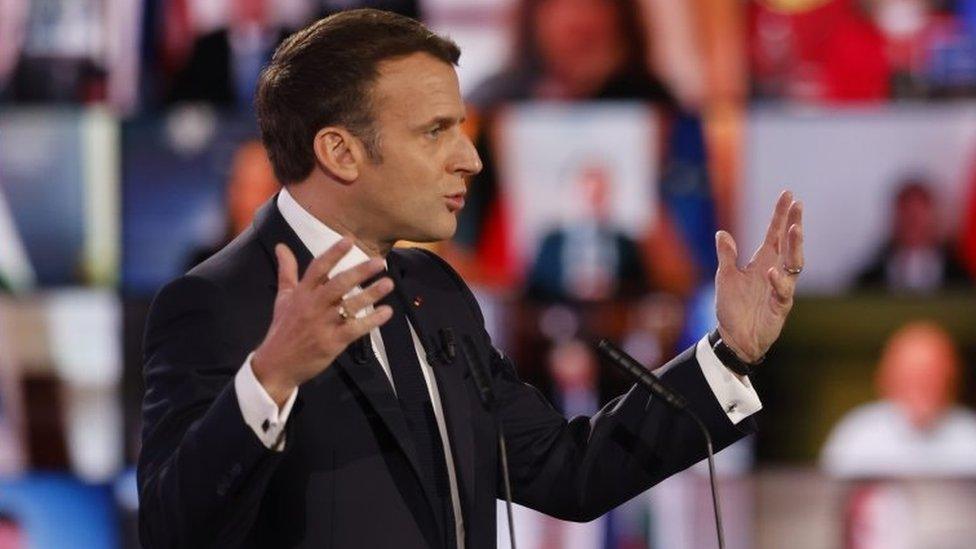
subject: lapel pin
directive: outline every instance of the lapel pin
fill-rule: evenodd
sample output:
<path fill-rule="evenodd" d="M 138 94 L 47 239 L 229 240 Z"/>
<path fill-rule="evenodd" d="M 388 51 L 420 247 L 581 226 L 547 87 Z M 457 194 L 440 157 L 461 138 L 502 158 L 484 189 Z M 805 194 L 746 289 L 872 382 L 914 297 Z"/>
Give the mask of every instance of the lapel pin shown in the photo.
<path fill-rule="evenodd" d="M 413 305 L 416 307 L 420 307 L 422 305 L 423 301 L 423 297 L 419 295 L 414 297 L 413 301 Z"/>

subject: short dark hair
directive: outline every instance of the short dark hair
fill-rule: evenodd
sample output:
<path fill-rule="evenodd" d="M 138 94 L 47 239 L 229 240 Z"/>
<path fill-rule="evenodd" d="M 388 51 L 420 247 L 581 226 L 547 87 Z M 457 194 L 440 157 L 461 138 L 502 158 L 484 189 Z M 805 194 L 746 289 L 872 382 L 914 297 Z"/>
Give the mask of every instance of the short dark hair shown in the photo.
<path fill-rule="evenodd" d="M 276 176 L 284 184 L 300 181 L 309 175 L 316 164 L 312 145 L 315 134 L 323 127 L 331 125 L 342 126 L 364 141 L 371 160 L 379 161 L 379 137 L 373 123 L 371 88 L 377 77 L 379 62 L 422 52 L 456 66 L 461 51 L 453 41 L 433 33 L 418 21 L 395 13 L 371 9 L 358 9 L 341 12 L 319 20 L 287 38 L 276 50 L 269 65 L 263 70 L 258 83 L 255 104 L 261 135 Z"/>

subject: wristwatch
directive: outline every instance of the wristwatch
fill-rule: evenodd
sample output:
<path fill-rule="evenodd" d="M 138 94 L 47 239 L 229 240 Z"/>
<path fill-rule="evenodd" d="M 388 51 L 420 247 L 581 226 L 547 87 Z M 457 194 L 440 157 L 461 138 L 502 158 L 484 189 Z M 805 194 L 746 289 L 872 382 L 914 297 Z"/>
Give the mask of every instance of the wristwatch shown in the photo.
<path fill-rule="evenodd" d="M 717 328 L 711 331 L 708 336 L 708 341 L 714 352 L 720 361 L 728 368 L 737 374 L 743 376 L 750 376 L 753 372 L 753 367 L 762 363 L 765 357 L 761 357 L 758 361 L 751 363 L 746 362 L 740 359 L 732 349 L 723 341 Z"/>

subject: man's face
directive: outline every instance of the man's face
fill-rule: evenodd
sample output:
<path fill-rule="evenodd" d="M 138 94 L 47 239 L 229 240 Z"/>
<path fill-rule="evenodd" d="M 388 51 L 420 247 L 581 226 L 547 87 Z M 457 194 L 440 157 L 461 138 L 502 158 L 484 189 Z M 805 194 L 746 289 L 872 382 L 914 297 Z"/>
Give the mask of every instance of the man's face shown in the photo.
<path fill-rule="evenodd" d="M 467 177 L 481 171 L 482 164 L 473 145 L 461 127 L 465 114 L 454 67 L 423 52 L 380 63 L 378 78 L 372 89 L 372 104 L 374 120 L 379 137 L 380 162 L 364 164 L 357 179 L 359 204 L 365 225 L 361 229 L 381 241 L 402 240 L 429 242 L 448 239 L 454 234 L 457 224 L 456 213 L 463 207 Z"/>

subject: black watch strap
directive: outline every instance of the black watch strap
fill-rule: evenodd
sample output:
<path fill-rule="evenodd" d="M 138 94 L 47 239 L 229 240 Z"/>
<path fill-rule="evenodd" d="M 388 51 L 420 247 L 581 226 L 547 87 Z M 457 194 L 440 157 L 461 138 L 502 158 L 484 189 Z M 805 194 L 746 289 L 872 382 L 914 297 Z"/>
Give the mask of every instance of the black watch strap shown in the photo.
<path fill-rule="evenodd" d="M 743 376 L 750 376 L 753 372 L 753 367 L 763 362 L 764 357 L 754 363 L 748 363 L 740 359 L 730 347 L 723 341 L 717 328 L 711 331 L 708 336 L 708 341 L 714 352 L 720 361 L 728 368 L 737 374 Z"/>

